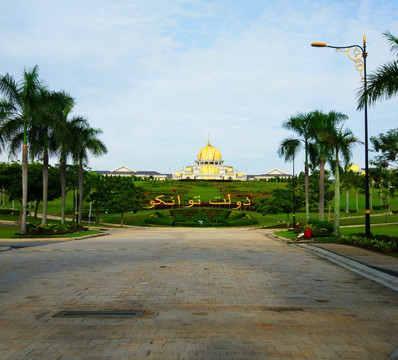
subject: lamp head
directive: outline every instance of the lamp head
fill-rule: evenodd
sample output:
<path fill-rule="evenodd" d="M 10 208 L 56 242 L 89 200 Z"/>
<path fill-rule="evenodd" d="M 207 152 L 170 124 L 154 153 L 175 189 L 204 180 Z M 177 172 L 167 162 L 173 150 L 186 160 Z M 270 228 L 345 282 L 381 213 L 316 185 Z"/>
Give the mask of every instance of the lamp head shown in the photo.
<path fill-rule="evenodd" d="M 327 47 L 327 44 L 319 42 L 315 42 L 311 44 L 311 46 L 316 47 Z"/>

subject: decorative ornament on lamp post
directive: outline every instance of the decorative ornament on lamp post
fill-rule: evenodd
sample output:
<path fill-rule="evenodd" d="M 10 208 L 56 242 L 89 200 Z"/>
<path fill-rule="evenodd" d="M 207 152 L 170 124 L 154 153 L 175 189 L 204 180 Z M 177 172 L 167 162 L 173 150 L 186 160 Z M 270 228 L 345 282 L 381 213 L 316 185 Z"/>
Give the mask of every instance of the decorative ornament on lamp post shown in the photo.
<path fill-rule="evenodd" d="M 328 45 L 324 43 L 316 42 L 312 43 L 311 46 L 316 47 L 327 47 L 332 48 L 337 50 L 335 51 L 345 52 L 350 59 L 354 61 L 356 69 L 360 72 L 362 79 L 364 82 L 364 91 L 366 96 L 367 90 L 366 63 L 367 54 L 366 49 L 366 38 L 367 37 L 363 36 L 363 46 L 358 45 L 344 46 L 334 46 Z M 366 237 L 370 237 L 370 221 L 369 198 L 369 177 L 368 154 L 368 130 L 367 107 L 367 98 L 365 95 L 365 104 L 364 108 L 365 122 L 365 200 L 366 204 L 365 217 L 365 225 Z"/>

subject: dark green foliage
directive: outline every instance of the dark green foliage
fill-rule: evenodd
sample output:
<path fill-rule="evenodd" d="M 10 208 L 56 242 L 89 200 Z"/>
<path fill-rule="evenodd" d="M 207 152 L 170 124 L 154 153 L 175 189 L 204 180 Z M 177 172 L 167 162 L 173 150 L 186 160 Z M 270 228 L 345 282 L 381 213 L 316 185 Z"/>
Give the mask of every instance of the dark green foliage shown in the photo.
<path fill-rule="evenodd" d="M 193 208 L 175 209 L 168 212 L 161 212 L 159 211 L 149 214 L 145 222 L 148 224 L 174 226 L 202 227 L 217 226 L 242 226 L 257 225 L 257 220 L 248 215 L 244 212 L 238 212 L 230 217 L 231 211 L 223 209 L 202 207 L 204 208 Z"/>
<path fill-rule="evenodd" d="M 251 216 L 244 213 L 243 214 L 244 215 L 243 217 L 235 218 L 236 219 L 230 218 L 226 220 L 226 221 L 229 226 L 242 226 L 257 225 L 258 223 L 256 219 L 255 219 Z"/>
<path fill-rule="evenodd" d="M 134 185 L 134 180 L 130 177 L 116 177 L 98 176 L 91 179 L 95 191 L 89 195 L 89 200 L 93 201 L 93 206 L 98 215 L 100 208 L 104 209 L 109 212 L 117 213 L 121 213 L 121 224 L 123 227 L 123 215 L 127 212 L 131 212 L 136 213 L 141 207 L 141 202 L 143 198 L 143 192 L 142 188 Z"/>
<path fill-rule="evenodd" d="M 20 163 L 14 162 L 10 163 L 0 163 L 0 187 L 5 189 L 5 193 L 8 195 L 10 200 L 16 200 L 20 202 L 22 201 L 22 168 Z M 37 213 L 37 208 L 43 197 L 43 165 L 38 163 L 30 163 L 28 171 L 28 201 L 36 201 L 35 213 Z M 61 197 L 59 172 L 57 168 L 49 166 L 48 181 L 48 200 L 50 201 Z"/>
<path fill-rule="evenodd" d="M 317 237 L 328 236 L 332 235 L 334 228 L 333 223 L 331 223 L 327 221 L 321 221 L 317 219 L 309 219 L 309 221 L 305 224 L 300 225 L 298 230 L 299 232 L 303 232 L 306 228 L 310 229 L 312 232 L 313 236 Z"/>
<path fill-rule="evenodd" d="M 19 215 L 20 210 L 15 210 L 11 209 L 1 208 L 0 210 L 0 214 L 11 215 Z M 30 211 L 27 211 L 27 215 L 29 212 Z"/>
<path fill-rule="evenodd" d="M 30 223 L 32 224 L 27 224 L 27 235 L 59 235 L 73 233 L 81 231 L 86 231 L 87 229 L 80 225 L 76 224 L 51 224 L 45 225 L 34 223 Z"/>
<path fill-rule="evenodd" d="M 246 214 L 244 212 L 241 212 L 237 213 L 229 217 L 229 220 L 234 221 L 232 220 L 236 220 L 244 218 Z"/>
<path fill-rule="evenodd" d="M 293 212 L 294 208 L 293 201 L 293 194 L 292 190 L 286 189 L 274 189 L 272 192 L 271 197 L 267 197 L 260 200 L 255 206 L 255 210 L 263 214 L 268 214 L 285 213 L 287 216 L 287 223 L 289 226 L 289 214 Z M 302 206 L 304 202 L 304 198 L 302 192 L 297 192 L 295 196 L 295 208 L 297 209 Z"/>
<path fill-rule="evenodd" d="M 149 214 L 145 220 L 145 223 L 148 224 L 157 225 L 172 226 L 174 225 L 174 221 L 171 217 L 167 217 L 167 216 L 160 212 L 157 212 Z"/>
<path fill-rule="evenodd" d="M 386 168 L 390 165 L 394 166 L 394 165 L 398 164 L 398 128 L 389 130 L 386 134 L 381 133 L 376 137 L 371 137 L 371 143 L 373 144 L 374 150 L 378 154 L 375 159 L 374 163 L 381 167 Z"/>
<path fill-rule="evenodd" d="M 371 235 L 368 239 L 365 234 L 353 234 L 349 236 L 342 236 L 339 240 L 343 243 L 349 244 L 382 252 L 393 252 L 398 251 L 398 237 L 387 236 L 383 235 Z"/>

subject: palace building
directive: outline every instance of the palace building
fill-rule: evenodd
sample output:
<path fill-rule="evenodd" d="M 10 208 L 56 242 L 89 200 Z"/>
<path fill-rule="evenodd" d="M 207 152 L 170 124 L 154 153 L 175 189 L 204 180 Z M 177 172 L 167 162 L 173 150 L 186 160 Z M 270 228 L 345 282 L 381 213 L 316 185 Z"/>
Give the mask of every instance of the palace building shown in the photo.
<path fill-rule="evenodd" d="M 217 180 L 238 180 L 243 181 L 247 180 L 247 175 L 232 168 L 232 166 L 224 165 L 220 151 L 209 143 L 209 138 L 206 146 L 199 150 L 195 164 L 187 166 L 183 169 L 172 174 L 172 179 L 175 180 Z"/>

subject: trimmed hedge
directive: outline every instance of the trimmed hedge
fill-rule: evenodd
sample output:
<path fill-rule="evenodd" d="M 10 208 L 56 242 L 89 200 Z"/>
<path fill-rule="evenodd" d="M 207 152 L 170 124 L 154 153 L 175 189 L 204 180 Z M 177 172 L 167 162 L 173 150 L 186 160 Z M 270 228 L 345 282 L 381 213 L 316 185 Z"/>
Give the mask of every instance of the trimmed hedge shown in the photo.
<path fill-rule="evenodd" d="M 340 241 L 343 243 L 349 244 L 365 248 L 371 249 L 382 252 L 392 252 L 398 251 L 398 238 L 381 236 L 374 235 L 368 238 L 364 235 L 360 234 L 353 234 L 349 236 L 341 236 Z"/>
<path fill-rule="evenodd" d="M 34 223 L 27 223 L 27 235 L 60 235 L 72 233 L 89 230 L 78 224 L 51 224 L 45 225 Z"/>
<path fill-rule="evenodd" d="M 195 209 L 189 208 L 187 209 L 174 209 L 167 212 L 163 212 L 157 211 L 148 215 L 144 222 L 147 224 L 170 226 L 204 227 L 221 226 L 246 226 L 259 224 L 256 220 L 244 212 L 239 212 L 231 216 L 231 210 L 207 208 L 203 208 Z"/>

